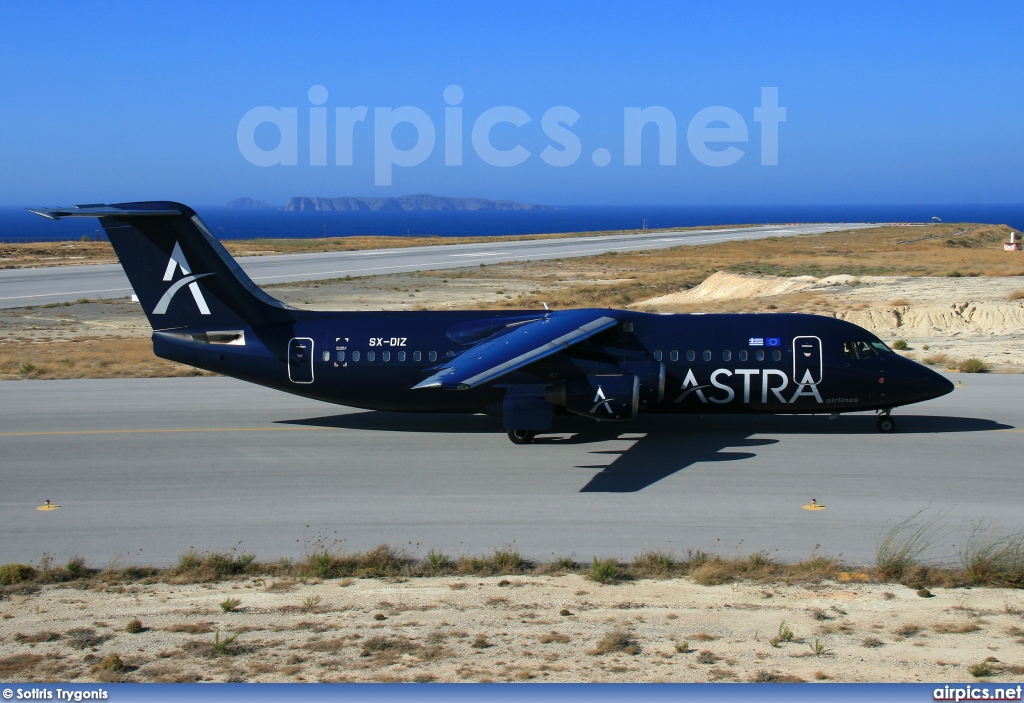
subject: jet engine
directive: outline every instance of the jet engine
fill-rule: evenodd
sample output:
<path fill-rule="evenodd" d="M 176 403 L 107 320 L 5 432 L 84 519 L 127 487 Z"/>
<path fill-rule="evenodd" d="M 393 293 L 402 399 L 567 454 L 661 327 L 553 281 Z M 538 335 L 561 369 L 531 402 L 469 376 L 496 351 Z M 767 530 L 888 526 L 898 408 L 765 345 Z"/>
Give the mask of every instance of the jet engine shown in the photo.
<path fill-rule="evenodd" d="M 627 372 L 615 375 L 591 375 L 573 378 L 547 389 L 545 395 L 546 400 L 554 405 L 563 407 L 570 412 L 599 420 L 623 420 L 631 418 L 637 414 L 640 400 L 640 378 Z"/>

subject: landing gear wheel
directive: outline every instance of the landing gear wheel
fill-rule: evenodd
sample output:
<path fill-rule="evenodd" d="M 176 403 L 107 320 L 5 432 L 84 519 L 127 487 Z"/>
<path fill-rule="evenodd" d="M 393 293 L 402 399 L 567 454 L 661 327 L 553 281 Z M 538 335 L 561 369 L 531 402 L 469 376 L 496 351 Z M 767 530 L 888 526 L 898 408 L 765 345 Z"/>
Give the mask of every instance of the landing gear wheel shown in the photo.
<path fill-rule="evenodd" d="M 537 434 L 537 431 L 519 430 L 509 430 L 507 434 L 510 440 L 515 444 L 528 444 L 532 442 Z"/>
<path fill-rule="evenodd" d="M 895 431 L 896 427 L 895 419 L 888 415 L 882 415 L 876 420 L 877 429 L 883 433 L 891 433 Z"/>

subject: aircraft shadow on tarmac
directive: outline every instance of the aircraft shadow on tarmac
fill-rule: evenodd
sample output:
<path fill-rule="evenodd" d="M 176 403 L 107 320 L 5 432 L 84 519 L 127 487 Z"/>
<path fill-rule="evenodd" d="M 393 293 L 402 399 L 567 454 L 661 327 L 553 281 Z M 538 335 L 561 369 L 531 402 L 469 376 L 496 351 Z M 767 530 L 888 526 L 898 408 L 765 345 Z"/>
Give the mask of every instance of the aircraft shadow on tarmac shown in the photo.
<path fill-rule="evenodd" d="M 622 439 L 633 441 L 632 445 L 622 450 L 594 450 L 591 454 L 616 456 L 611 462 L 577 467 L 599 471 L 579 492 L 616 493 L 637 492 L 696 463 L 736 461 L 755 457 L 756 453 L 747 450 L 780 442 L 780 438 L 756 437 L 752 435 L 877 435 L 873 414 L 846 415 L 830 422 L 823 416 L 812 417 L 737 415 L 697 416 L 642 416 L 626 423 L 595 423 L 590 420 L 572 417 L 558 419 L 550 433 L 537 436 L 534 445 L 573 444 L 586 445 Z M 496 419 L 482 415 L 441 414 L 415 414 L 368 411 L 311 418 L 279 421 L 287 424 L 370 431 L 463 434 L 496 434 L 502 431 Z M 1008 425 L 981 418 L 915 415 L 899 415 L 897 419 L 900 434 L 979 432 L 1014 429 Z M 516 451 L 531 451 L 530 445 Z"/>

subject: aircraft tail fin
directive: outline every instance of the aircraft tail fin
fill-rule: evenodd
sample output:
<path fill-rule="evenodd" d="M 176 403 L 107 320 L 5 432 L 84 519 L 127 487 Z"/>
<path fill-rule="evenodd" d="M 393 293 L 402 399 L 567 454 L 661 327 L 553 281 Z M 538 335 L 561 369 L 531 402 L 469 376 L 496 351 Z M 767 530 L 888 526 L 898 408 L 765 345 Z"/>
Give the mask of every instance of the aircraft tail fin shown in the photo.
<path fill-rule="evenodd" d="M 98 217 L 154 330 L 181 329 L 233 329 L 249 326 L 288 322 L 294 319 L 290 308 L 266 294 L 253 283 L 193 210 L 180 203 L 157 201 L 101 205 L 83 205 L 72 208 L 32 209 L 34 213 L 53 220 L 68 217 Z"/>

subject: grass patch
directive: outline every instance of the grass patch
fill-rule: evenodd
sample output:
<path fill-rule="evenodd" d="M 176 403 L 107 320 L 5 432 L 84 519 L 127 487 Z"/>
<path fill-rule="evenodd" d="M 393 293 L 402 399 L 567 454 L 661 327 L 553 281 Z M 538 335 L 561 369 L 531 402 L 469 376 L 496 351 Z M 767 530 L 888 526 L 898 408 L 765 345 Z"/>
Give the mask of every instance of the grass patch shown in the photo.
<path fill-rule="evenodd" d="M 241 604 L 241 600 L 234 597 L 229 597 L 222 601 L 218 604 L 221 610 L 226 613 L 235 612 Z"/>
<path fill-rule="evenodd" d="M 219 628 L 215 633 L 214 640 L 210 643 L 213 651 L 220 656 L 226 656 L 232 653 L 231 647 L 240 634 L 236 632 L 228 636 L 222 637 Z"/>
<path fill-rule="evenodd" d="M 464 556 L 459 559 L 455 567 L 455 572 L 464 575 L 472 574 L 479 575 L 507 575 L 523 573 L 532 568 L 532 564 L 523 558 L 519 552 L 511 548 L 497 549 L 489 555 L 473 556 Z"/>
<path fill-rule="evenodd" d="M 939 522 L 946 513 L 941 513 L 925 520 L 921 516 L 926 510 L 922 510 L 897 523 L 883 535 L 876 548 L 876 570 L 880 580 L 901 582 L 920 568 L 919 559 L 923 553 L 933 545 L 938 538 Z"/>
<path fill-rule="evenodd" d="M 965 573 L 973 584 L 1017 588 L 1024 588 L 1024 532 L 1001 534 L 986 524 L 980 522 L 974 528 L 963 545 L 958 556 Z"/>

